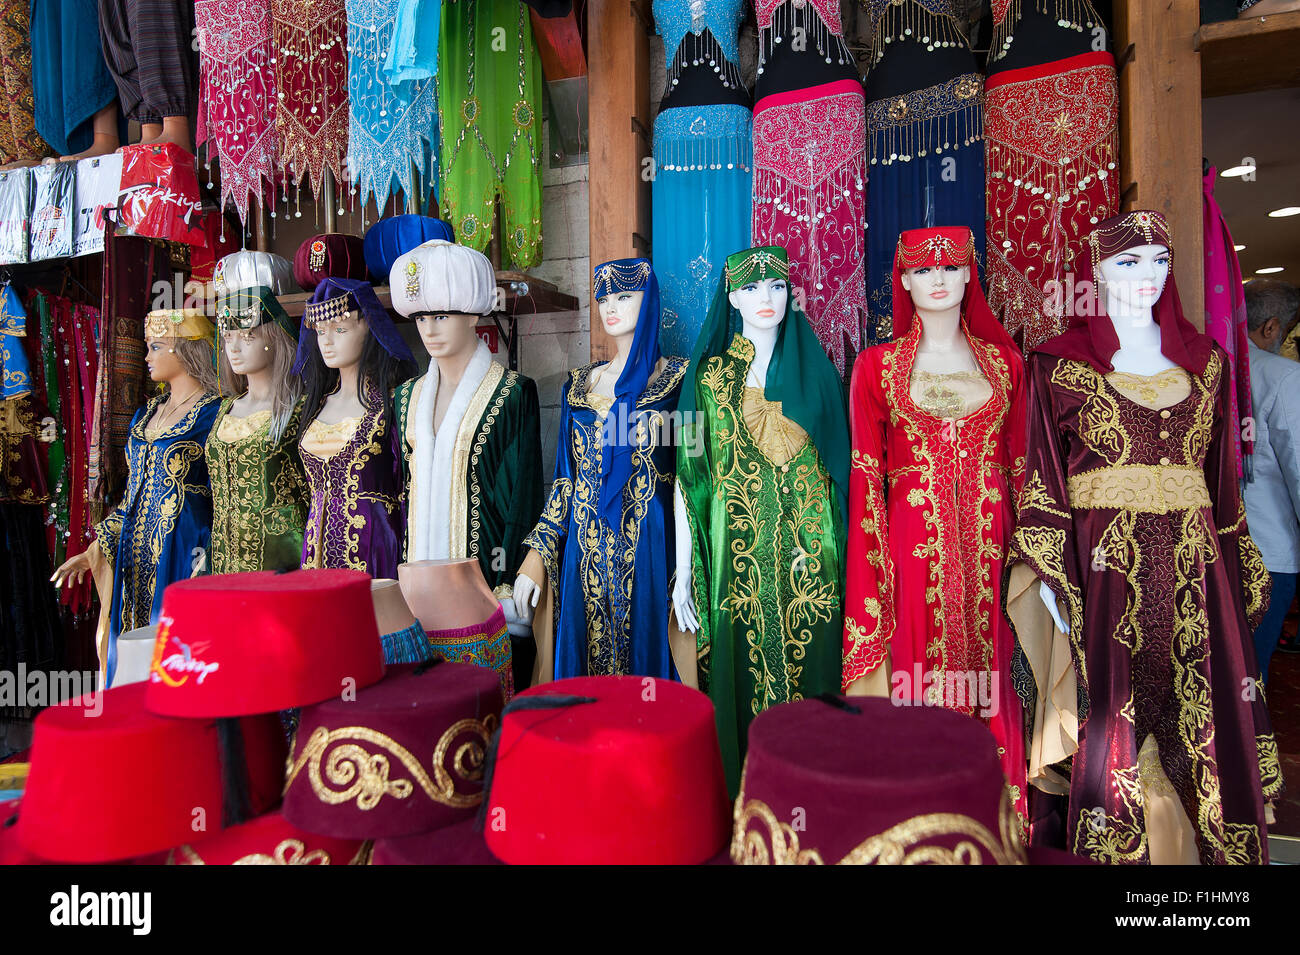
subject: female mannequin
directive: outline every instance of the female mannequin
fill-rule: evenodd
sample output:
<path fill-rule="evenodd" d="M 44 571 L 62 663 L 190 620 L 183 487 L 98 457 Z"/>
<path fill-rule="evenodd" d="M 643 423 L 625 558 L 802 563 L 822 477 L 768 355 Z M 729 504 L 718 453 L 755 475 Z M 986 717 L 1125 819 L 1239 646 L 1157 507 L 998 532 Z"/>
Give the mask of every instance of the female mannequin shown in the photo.
<path fill-rule="evenodd" d="M 676 578 L 672 601 L 681 628 L 697 634 L 700 686 L 713 700 L 729 789 L 737 791 L 749 723 L 755 715 L 776 704 L 838 691 L 841 666 L 844 524 L 849 476 L 848 426 L 843 385 L 802 312 L 791 304 L 788 287 L 789 262 L 784 248 L 762 247 L 730 255 L 692 359 L 692 374 L 678 406 L 690 438 L 679 446 L 676 506 Z"/>
<path fill-rule="evenodd" d="M 514 584 L 516 614 L 525 618 L 542 598 L 554 604 L 551 620 L 545 611 L 532 621 L 539 651 L 534 682 L 580 675 L 629 674 L 666 678 L 675 676 L 668 644 L 669 566 L 673 527 L 668 518 L 675 455 L 664 429 L 667 411 L 674 407 L 688 363 L 684 358 L 660 356 L 658 345 L 660 314 L 657 279 L 647 259 L 622 259 L 595 268 L 594 287 L 599 316 L 617 349 L 613 361 L 574 368 L 561 393 L 560 441 L 553 487 L 537 526 L 523 543 L 531 549 Z"/>
<path fill-rule="evenodd" d="M 1266 863 L 1265 801 L 1281 792 L 1280 764 L 1257 676 L 1251 631 L 1268 602 L 1269 577 L 1246 528 L 1227 418 L 1232 390 L 1224 352 L 1184 319 L 1171 273 L 1168 225 L 1157 212 L 1137 211 L 1102 222 L 1089 237 L 1082 287 L 1068 331 L 1043 343 L 1031 358 L 1027 468 L 1010 555 L 1006 606 L 1028 669 L 1018 687 L 1032 716 L 1028 778 L 1037 788 L 1069 796 L 1066 839 L 1070 851 L 1106 862 Z M 1044 583 L 1051 591 L 1046 609 L 1039 595 Z"/>
<path fill-rule="evenodd" d="M 853 437 L 843 683 L 848 692 L 890 696 L 904 705 L 941 705 L 984 720 L 994 734 L 1016 809 L 1026 817 L 1026 792 L 1021 714 L 1011 677 L 1014 641 L 1001 611 L 1002 560 L 1014 523 L 1014 496 L 1023 474 L 1023 364 L 1017 349 L 987 307 L 976 277 L 973 236 L 965 226 L 904 231 L 898 241 L 893 272 L 895 341 L 868 349 L 857 361 L 852 379 L 850 414 Z"/>
<path fill-rule="evenodd" d="M 80 583 L 87 571 L 93 572 L 108 619 L 102 613 L 97 641 L 107 687 L 112 685 L 116 664 L 116 641 L 119 634 L 157 621 L 165 586 L 206 569 L 212 518 L 211 494 L 204 448 L 219 409 L 219 387 L 214 369 L 213 342 L 215 330 L 200 310 L 151 311 L 145 320 L 146 360 L 152 380 L 166 384 L 165 391 L 134 415 L 127 446 L 128 484 L 122 502 L 96 528 L 97 539 L 87 550 L 68 559 L 53 575 L 54 584 Z"/>
<path fill-rule="evenodd" d="M 218 330 L 222 340 L 220 367 L 223 380 L 246 382 L 246 389 L 239 398 L 223 400 L 206 447 L 213 494 L 212 570 L 219 574 L 294 567 L 301 561 L 303 529 L 307 513 L 307 488 L 297 447 L 302 407 L 300 379 L 290 374 L 298 330 L 269 288 L 261 286 L 225 296 L 218 304 Z"/>
<path fill-rule="evenodd" d="M 293 371 L 304 379 L 304 421 L 299 446 L 310 494 L 302 555 L 302 567 L 343 567 L 363 570 L 378 578 L 395 578 L 402 551 L 406 524 L 400 453 L 391 405 L 393 387 L 414 373 L 414 358 L 367 281 L 327 278 L 316 287 L 306 308 Z"/>

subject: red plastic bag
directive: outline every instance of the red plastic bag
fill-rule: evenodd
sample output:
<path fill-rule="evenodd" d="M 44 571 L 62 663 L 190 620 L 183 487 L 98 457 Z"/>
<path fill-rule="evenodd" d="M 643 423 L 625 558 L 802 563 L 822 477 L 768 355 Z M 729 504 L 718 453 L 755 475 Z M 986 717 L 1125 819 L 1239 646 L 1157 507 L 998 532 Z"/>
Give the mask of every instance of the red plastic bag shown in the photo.
<path fill-rule="evenodd" d="M 119 233 L 177 241 L 197 246 L 207 244 L 193 156 L 173 143 L 144 145 L 137 144 L 124 147 L 119 204 Z"/>

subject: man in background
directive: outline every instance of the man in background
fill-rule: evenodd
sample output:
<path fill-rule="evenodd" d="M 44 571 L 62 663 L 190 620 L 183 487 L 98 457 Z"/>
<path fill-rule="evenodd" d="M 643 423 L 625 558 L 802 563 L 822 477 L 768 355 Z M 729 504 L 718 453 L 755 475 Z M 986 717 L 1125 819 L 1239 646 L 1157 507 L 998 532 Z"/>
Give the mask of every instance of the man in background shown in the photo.
<path fill-rule="evenodd" d="M 1252 402 L 1254 410 L 1255 438 L 1251 475 L 1244 492 L 1249 532 L 1260 550 L 1272 580 L 1272 597 L 1264 619 L 1253 634 L 1262 680 L 1267 681 L 1269 660 L 1278 647 L 1282 628 L 1296 592 L 1297 574 L 1300 570 L 1300 364 L 1277 354 L 1300 306 L 1300 290 L 1288 283 L 1269 279 L 1254 279 L 1245 284 Z"/>

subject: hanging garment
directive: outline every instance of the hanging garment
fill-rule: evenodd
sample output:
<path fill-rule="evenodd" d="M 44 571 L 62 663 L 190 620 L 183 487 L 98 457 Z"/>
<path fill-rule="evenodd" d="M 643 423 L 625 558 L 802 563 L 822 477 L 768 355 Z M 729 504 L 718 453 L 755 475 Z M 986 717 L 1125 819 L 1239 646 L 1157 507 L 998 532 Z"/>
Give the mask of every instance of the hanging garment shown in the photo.
<path fill-rule="evenodd" d="M 275 71 L 277 166 L 296 185 L 306 181 L 314 196 L 323 196 L 324 173 L 328 170 L 340 189 L 347 178 L 344 166 L 349 147 L 347 24 L 344 0 L 271 0 L 271 42 Z"/>
<path fill-rule="evenodd" d="M 524 269 L 541 262 L 541 70 L 534 44 L 528 9 L 513 0 L 449 0 L 442 5 L 441 50 L 438 89 L 439 125 L 442 137 L 440 207 L 461 243 L 478 251 L 485 250 L 492 235 L 496 201 L 500 197 L 503 227 L 502 254 L 516 268 Z"/>
<path fill-rule="evenodd" d="M 1014 499 L 1023 475 L 1024 367 L 1016 347 L 989 310 L 975 274 L 973 236 L 965 227 L 912 230 L 900 236 L 891 277 L 895 341 L 868 349 L 855 364 L 849 401 L 853 446 L 844 642 L 844 687 L 888 664 L 892 697 L 912 705 L 937 704 L 981 719 L 993 732 L 1017 812 L 1023 822 L 1027 815 L 1022 717 L 1010 674 L 1015 640 L 1001 612 L 1003 557 L 1015 522 Z M 923 324 L 902 284 L 902 269 L 950 265 L 971 268 L 962 304 L 961 328 L 979 370 L 956 375 L 981 379 L 991 394 L 972 408 L 951 376 L 928 375 L 915 369 Z"/>
<path fill-rule="evenodd" d="M 627 361 L 615 385 L 613 399 L 589 391 L 596 362 L 572 370 L 561 391 L 559 439 L 553 485 L 540 519 L 523 543 L 531 550 L 521 570 L 544 590 L 533 624 L 538 646 L 538 669 L 541 680 L 553 678 L 587 675 L 637 675 L 669 679 L 676 677 L 668 641 L 669 561 L 673 551 L 672 497 L 675 454 L 664 418 L 675 406 L 688 363 L 685 358 L 666 358 L 659 369 L 659 298 L 656 278 L 647 259 L 624 259 L 602 264 L 593 271 L 596 297 L 622 292 L 645 291 Z M 549 604 L 554 610 L 549 622 L 543 609 Z"/>
<path fill-rule="evenodd" d="M 654 177 L 652 185 L 653 257 L 661 283 L 662 304 L 661 347 L 669 354 L 690 354 L 703 324 L 724 258 L 732 251 L 750 246 L 753 136 L 750 99 L 736 64 L 739 54 L 737 37 L 744 10 L 744 0 L 705 4 L 686 0 L 656 0 L 653 13 L 664 40 L 668 65 L 667 90 L 654 126 Z"/>
<path fill-rule="evenodd" d="M 279 150 L 276 122 L 278 100 L 272 41 L 271 0 L 196 0 L 195 18 L 200 44 L 200 100 L 196 133 L 197 144 L 209 143 L 208 166 L 215 157 L 219 168 L 222 207 L 232 201 L 242 223 L 248 224 L 250 205 L 255 201 L 265 204 L 270 189 Z"/>
<path fill-rule="evenodd" d="M 1214 196 L 1217 169 L 1211 165 L 1203 178 L 1204 228 L 1205 333 L 1223 347 L 1228 357 L 1231 399 L 1228 423 L 1238 478 L 1244 475 L 1243 456 L 1253 453 L 1253 439 L 1243 434 L 1243 422 L 1253 414 L 1249 364 L 1249 341 L 1245 299 L 1240 265 L 1228 224 Z"/>
<path fill-rule="evenodd" d="M 32 73 L 30 0 L 3 0 L 0 4 L 0 78 L 8 114 L 0 110 L 0 165 L 23 159 L 39 159 L 51 154 L 51 148 L 36 131 Z"/>
<path fill-rule="evenodd" d="M 120 105 L 125 117 L 141 123 L 161 123 L 164 118 L 192 116 L 197 80 L 193 42 L 195 38 L 194 7 L 190 3 L 173 0 L 98 0 L 98 21 L 101 44 L 108 67 L 117 86 Z"/>
<path fill-rule="evenodd" d="M 36 130 L 58 155 L 67 155 L 87 149 L 93 141 L 93 116 L 117 99 L 118 91 L 104 58 L 98 34 L 88 26 L 98 21 L 98 0 L 31 0 L 31 62 Z"/>
<path fill-rule="evenodd" d="M 1113 56 L 1107 51 L 1091 51 L 1092 36 L 1055 22 L 1070 19 L 1070 11 L 1088 7 L 1087 0 L 1050 0 L 1051 12 L 1026 4 L 1021 14 L 1021 0 L 1000 0 L 995 5 L 995 51 L 1008 48 L 1012 53 L 990 63 L 985 89 L 985 126 L 987 185 L 987 279 L 990 307 L 1026 352 L 1064 329 L 1073 286 L 1068 282 L 1085 236 L 1097 223 L 1119 211 L 1118 92 Z M 1087 52 L 1057 57 L 1081 45 Z M 1006 34 L 1004 46 L 996 38 Z"/>
<path fill-rule="evenodd" d="M 738 791 L 749 724 L 755 716 L 774 705 L 840 690 L 846 500 L 849 477 L 848 425 L 842 380 L 790 295 L 762 388 L 751 387 L 747 381 L 756 350 L 727 294 L 752 281 L 788 278 L 789 265 L 785 250 L 759 247 L 728 255 L 678 408 L 689 435 L 678 447 L 677 471 L 692 537 L 691 589 L 700 624 L 696 639 L 700 688 L 713 700 L 729 790 Z"/>
<path fill-rule="evenodd" d="M 349 70 L 348 87 L 350 113 L 348 170 L 362 206 L 373 196 L 377 210 L 383 210 L 391 194 L 401 190 L 409 208 L 414 201 L 416 209 L 436 175 L 438 140 L 435 84 L 430 80 L 407 80 L 395 87 L 389 84 L 382 70 L 392 45 L 399 0 L 347 0 Z"/>
<path fill-rule="evenodd" d="M 395 18 L 391 39 L 383 64 L 382 71 L 384 79 L 400 97 L 410 95 L 412 80 L 434 80 L 438 72 L 439 37 L 441 26 L 441 0 L 397 0 Z"/>
<path fill-rule="evenodd" d="M 752 242 L 786 248 L 790 256 L 792 293 L 803 296 L 804 309 L 820 341 L 841 373 L 861 345 L 865 322 L 866 138 L 863 88 L 842 35 L 838 0 L 756 0 L 761 51 L 754 114 L 754 196 Z"/>
<path fill-rule="evenodd" d="M 1105 863 L 1147 863 L 1168 849 L 1154 806 L 1165 805 L 1181 820 L 1191 858 L 1205 864 L 1261 864 L 1269 860 L 1263 806 L 1283 790 L 1279 758 L 1259 680 L 1252 634 L 1268 603 L 1270 579 L 1247 527 L 1226 421 L 1232 396 L 1226 354 L 1184 318 L 1172 274 L 1153 308 L 1163 354 L 1177 366 L 1149 377 L 1110 370 L 1120 341 L 1093 290 L 1088 312 L 1031 356 L 1027 467 L 1010 554 L 1006 606 L 1024 657 L 1018 688 L 1031 718 L 1029 780 L 1044 791 L 1069 794 L 1067 849 Z M 1167 225 L 1157 213 L 1139 211 L 1102 223 L 1093 234 L 1092 257 L 1082 256 L 1082 279 L 1092 282 L 1100 259 L 1143 244 L 1169 244 Z M 1056 630 L 1039 595 L 1040 581 L 1049 586 L 1070 632 Z"/>
<path fill-rule="evenodd" d="M 157 622 L 166 585 L 188 578 L 205 566 L 211 531 L 212 505 L 204 447 L 221 402 L 216 395 L 206 394 L 199 397 L 182 418 L 158 434 L 146 427 L 167 396 L 155 396 L 133 419 L 127 447 L 128 483 L 123 501 L 96 526 L 96 536 L 103 556 L 112 564 L 113 580 L 106 662 L 107 685 L 111 686 L 116 666 L 116 644 L 119 634 Z"/>
<path fill-rule="evenodd" d="M 870 338 L 877 343 L 892 339 L 892 261 L 900 232 L 943 224 L 968 227 L 974 235 L 977 279 L 983 275 L 985 258 L 985 221 L 982 77 L 976 70 L 975 59 L 953 17 L 951 0 L 896 3 L 880 0 L 872 4 L 874 64 L 867 78 L 867 128 L 871 186 L 867 198 L 867 296 Z"/>

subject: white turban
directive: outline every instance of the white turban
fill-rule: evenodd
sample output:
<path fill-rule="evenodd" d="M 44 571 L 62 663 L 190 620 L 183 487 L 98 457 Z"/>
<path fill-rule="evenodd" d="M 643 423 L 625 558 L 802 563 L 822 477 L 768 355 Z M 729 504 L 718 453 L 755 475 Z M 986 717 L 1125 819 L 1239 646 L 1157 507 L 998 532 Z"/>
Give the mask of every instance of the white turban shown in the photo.
<path fill-rule="evenodd" d="M 270 288 L 274 295 L 279 296 L 301 291 L 294 278 L 292 262 L 276 254 L 258 251 L 244 250 L 225 256 L 218 262 L 213 275 L 213 284 L 218 296 L 261 286 Z"/>
<path fill-rule="evenodd" d="M 488 258 L 481 253 L 467 247 L 435 238 L 424 243 L 398 257 L 391 268 L 389 279 L 392 307 L 405 318 L 423 312 L 450 312 L 481 315 L 490 314 L 494 309 L 497 285 L 494 271 Z"/>

